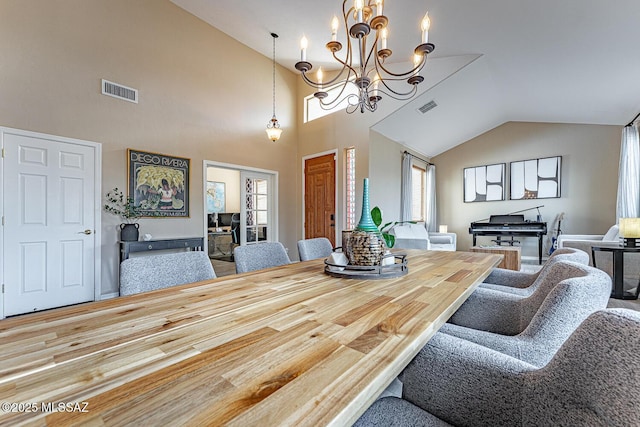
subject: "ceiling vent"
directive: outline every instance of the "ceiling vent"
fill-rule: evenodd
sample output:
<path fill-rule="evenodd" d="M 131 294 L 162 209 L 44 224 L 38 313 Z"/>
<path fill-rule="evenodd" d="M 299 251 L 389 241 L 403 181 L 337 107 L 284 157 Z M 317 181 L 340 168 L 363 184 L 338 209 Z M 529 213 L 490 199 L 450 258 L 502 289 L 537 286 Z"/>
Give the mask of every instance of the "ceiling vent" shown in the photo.
<path fill-rule="evenodd" d="M 102 94 L 110 96 L 127 101 L 135 103 L 138 103 L 138 90 L 131 88 L 115 83 L 102 79 Z"/>
<path fill-rule="evenodd" d="M 433 100 L 429 102 L 418 108 L 417 110 L 423 114 L 427 113 L 429 111 L 437 106 L 437 103 Z"/>

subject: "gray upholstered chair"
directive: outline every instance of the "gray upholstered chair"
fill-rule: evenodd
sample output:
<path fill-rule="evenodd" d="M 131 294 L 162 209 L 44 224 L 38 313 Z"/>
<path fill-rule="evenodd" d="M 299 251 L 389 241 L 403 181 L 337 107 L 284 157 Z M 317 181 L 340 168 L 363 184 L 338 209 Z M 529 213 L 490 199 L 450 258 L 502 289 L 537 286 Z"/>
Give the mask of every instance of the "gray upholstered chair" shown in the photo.
<path fill-rule="evenodd" d="M 266 242 L 240 246 L 234 248 L 234 256 L 237 273 L 243 273 L 257 270 L 289 264 L 290 260 L 284 247 L 281 242 Z"/>
<path fill-rule="evenodd" d="M 315 238 L 299 240 L 297 243 L 300 261 L 304 261 L 321 258 L 325 258 L 331 255 L 333 248 L 329 239 L 323 237 Z"/>
<path fill-rule="evenodd" d="M 606 308 L 608 303 L 611 290 L 611 279 L 603 271 L 581 264 L 575 264 L 576 270 L 580 268 L 584 271 L 580 276 L 562 280 L 549 292 L 530 322 L 521 333 L 511 336 L 473 329 L 449 323 L 442 326 L 440 332 L 468 340 L 540 367 L 548 363 L 567 338 L 573 333 L 583 320 L 593 313 Z"/>
<path fill-rule="evenodd" d="M 596 269 L 584 265 L 566 261 L 559 261 L 554 263 L 540 274 L 534 283 L 535 289 L 529 296 L 522 296 L 486 288 L 477 288 L 451 317 L 448 323 L 505 335 L 515 335 L 523 332 L 529 324 L 549 293 L 557 284 L 566 279 L 591 275 L 609 281 L 609 293 L 611 289 L 611 278 L 605 277 Z"/>
<path fill-rule="evenodd" d="M 202 251 L 183 252 L 135 257 L 124 260 L 120 266 L 120 296 L 133 294 L 216 278 L 215 273 L 208 255 Z"/>
<path fill-rule="evenodd" d="M 570 248 L 557 249 L 547 260 L 538 272 L 534 273 L 528 273 L 499 268 L 495 268 L 487 278 L 479 286 L 483 288 L 488 288 L 523 296 L 529 296 L 533 293 L 540 282 L 536 282 L 536 280 L 544 270 L 548 268 L 556 262 L 561 261 L 569 261 L 578 263 L 588 265 L 589 261 L 589 255 L 582 250 Z"/>
<path fill-rule="evenodd" d="M 640 384 L 640 329 L 640 314 L 626 309 L 609 309 L 596 312 L 587 318 L 563 345 L 548 364 L 540 368 L 466 340 L 440 333 L 435 335 L 403 372 L 403 399 L 389 397 L 376 401 L 354 425 L 358 427 L 369 426 L 525 426 L 640 426 L 640 413 L 636 399 Z"/>

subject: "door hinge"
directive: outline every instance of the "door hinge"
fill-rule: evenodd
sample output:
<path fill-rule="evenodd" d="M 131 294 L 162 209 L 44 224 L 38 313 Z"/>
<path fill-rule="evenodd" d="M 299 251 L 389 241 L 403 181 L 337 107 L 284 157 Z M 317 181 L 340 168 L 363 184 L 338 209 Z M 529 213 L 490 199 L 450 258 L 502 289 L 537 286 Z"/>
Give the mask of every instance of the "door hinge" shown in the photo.
<path fill-rule="evenodd" d="M 6 293 L 5 292 L 5 286 L 6 285 L 2 284 L 2 294 Z"/>
<path fill-rule="evenodd" d="M 2 220 L 1 221 L 3 227 L 5 224 L 5 218 L 6 217 L 2 216 Z"/>
<path fill-rule="evenodd" d="M 6 157 L 5 156 L 5 150 L 3 147 L 1 150 L 2 154 L 2 158 Z"/>

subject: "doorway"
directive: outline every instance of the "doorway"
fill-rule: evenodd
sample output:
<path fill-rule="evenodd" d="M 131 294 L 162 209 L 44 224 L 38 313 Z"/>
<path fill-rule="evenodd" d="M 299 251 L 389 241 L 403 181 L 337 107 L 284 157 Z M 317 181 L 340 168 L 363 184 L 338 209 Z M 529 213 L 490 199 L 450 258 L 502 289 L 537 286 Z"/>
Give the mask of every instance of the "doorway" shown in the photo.
<path fill-rule="evenodd" d="M 337 152 L 330 152 L 304 158 L 304 232 L 305 239 L 324 237 L 330 240 L 332 246 L 336 247 L 336 162 Z"/>
<path fill-rule="evenodd" d="M 7 128 L 0 128 L 3 156 L 0 165 L 0 184 L 4 197 L 0 204 L 3 226 L 0 235 L 0 266 L 4 290 L 0 307 L 0 318 L 7 316 L 37 311 L 99 299 L 101 288 L 100 284 L 101 176 L 101 146 L 97 143 Z"/>
<path fill-rule="evenodd" d="M 278 172 L 245 166 L 204 160 L 204 164 L 205 212 L 206 223 L 205 223 L 209 254 L 212 262 L 223 261 L 232 261 L 233 248 L 238 245 L 255 244 L 268 241 L 278 241 L 278 193 Z M 217 192 L 210 189 L 217 188 Z"/>

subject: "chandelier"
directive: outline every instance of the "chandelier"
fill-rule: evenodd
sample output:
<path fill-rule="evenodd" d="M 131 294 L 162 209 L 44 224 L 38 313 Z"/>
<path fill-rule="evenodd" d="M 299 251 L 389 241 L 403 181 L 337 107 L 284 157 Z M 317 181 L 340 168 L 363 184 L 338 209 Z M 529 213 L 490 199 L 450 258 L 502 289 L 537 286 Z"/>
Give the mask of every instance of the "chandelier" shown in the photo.
<path fill-rule="evenodd" d="M 272 65 L 273 87 L 273 112 L 272 119 L 268 122 L 266 130 L 268 137 L 271 141 L 276 142 L 280 138 L 282 131 L 276 117 L 275 110 L 276 101 L 275 98 L 275 68 L 276 64 L 275 59 L 275 46 L 276 38 L 278 38 L 278 35 L 274 33 L 270 33 L 273 39 L 273 56 Z"/>
<path fill-rule="evenodd" d="M 427 55 L 435 49 L 434 44 L 428 42 L 428 33 L 430 22 L 427 11 L 421 23 L 422 41 L 414 50 L 412 69 L 403 73 L 392 72 L 384 65 L 393 52 L 387 48 L 388 34 L 388 18 L 383 14 L 384 0 L 378 0 L 361 0 L 354 0 L 354 5 L 347 9 L 347 0 L 343 0 L 343 20 L 347 43 L 344 59 L 337 57 L 343 46 L 337 39 L 337 33 L 341 23 L 335 15 L 331 23 L 332 39 L 325 45 L 342 68 L 332 80 L 324 82 L 322 68 L 318 69 L 316 82 L 307 75 L 313 67 L 306 57 L 307 39 L 303 36 L 301 40 L 301 60 L 295 64 L 295 68 L 300 71 L 303 79 L 307 84 L 317 89 L 314 95 L 319 101 L 322 109 L 331 109 L 346 100 L 348 104 L 346 111 L 350 114 L 358 110 L 362 113 L 366 110 L 374 112 L 383 95 L 398 100 L 408 100 L 417 93 L 417 85 L 425 79 L 419 74 L 426 62 Z M 328 100 L 329 94 L 324 89 L 337 83 L 339 89 L 337 95 Z M 405 83 L 410 86 L 402 88 Z M 353 85 L 349 91 L 349 85 Z"/>

